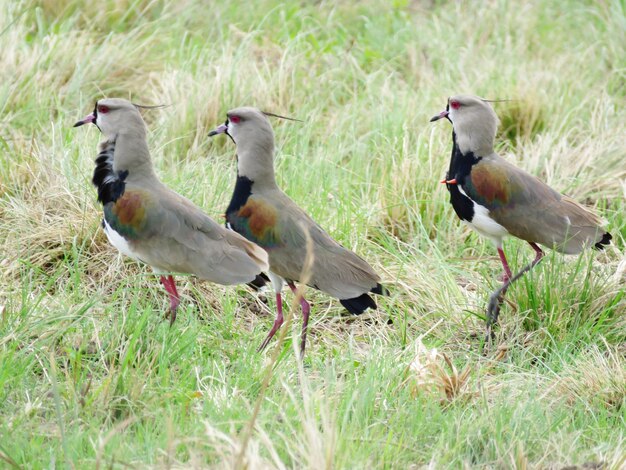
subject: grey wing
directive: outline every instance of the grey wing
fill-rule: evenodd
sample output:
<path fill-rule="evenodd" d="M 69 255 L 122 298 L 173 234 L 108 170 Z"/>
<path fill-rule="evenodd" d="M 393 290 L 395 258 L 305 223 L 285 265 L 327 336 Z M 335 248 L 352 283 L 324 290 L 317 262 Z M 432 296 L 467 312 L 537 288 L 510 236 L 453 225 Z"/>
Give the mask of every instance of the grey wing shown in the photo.
<path fill-rule="evenodd" d="M 282 247 L 270 250 L 270 263 L 272 271 L 290 280 L 299 280 L 308 278 L 307 284 L 340 299 L 354 298 L 376 287 L 380 279 L 368 263 L 356 254 L 342 246 L 329 236 L 324 230 L 293 202 L 289 200 L 289 204 L 285 204 L 280 209 L 280 217 L 278 231 L 282 241 Z M 307 253 L 307 232 L 311 240 L 313 263 L 310 273 L 302 273 Z"/>
<path fill-rule="evenodd" d="M 559 193 L 537 178 L 502 160 L 499 164 L 500 170 L 506 171 L 506 182 L 509 187 L 510 199 L 508 204 L 492 209 L 490 214 L 513 235 L 528 241 L 532 241 L 568 254 L 574 254 L 599 241 L 604 232 L 600 227 L 600 221 L 594 214 L 577 203 L 570 198 Z"/>
<path fill-rule="evenodd" d="M 234 284 L 252 281 L 260 272 L 269 269 L 267 253 L 257 245 L 226 229 L 214 221 L 188 200 L 173 192 L 165 197 L 159 198 L 155 212 L 150 220 L 153 225 L 152 234 L 143 241 L 139 251 L 143 260 L 159 270 L 172 272 L 191 273 L 203 279 L 222 284 Z"/>

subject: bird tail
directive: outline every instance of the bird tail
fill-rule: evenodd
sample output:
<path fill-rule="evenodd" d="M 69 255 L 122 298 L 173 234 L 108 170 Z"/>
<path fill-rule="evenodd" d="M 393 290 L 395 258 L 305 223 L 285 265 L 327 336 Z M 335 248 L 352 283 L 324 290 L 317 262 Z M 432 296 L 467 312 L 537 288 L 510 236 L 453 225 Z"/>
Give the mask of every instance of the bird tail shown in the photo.
<path fill-rule="evenodd" d="M 349 299 L 340 299 L 340 303 L 351 313 L 357 315 L 362 313 L 369 308 L 375 309 L 377 308 L 377 304 L 367 292 L 359 296 Z M 388 290 L 379 283 L 369 292 L 381 295 L 389 295 Z"/>
<path fill-rule="evenodd" d="M 365 293 L 360 296 L 354 298 L 348 299 L 340 299 L 340 303 L 351 313 L 357 315 L 362 314 L 368 308 L 376 309 L 377 306 L 374 300 L 366 293 Z"/>
<path fill-rule="evenodd" d="M 605 232 L 602 237 L 600 241 L 599 241 L 594 245 L 596 249 L 600 250 L 604 250 L 604 246 L 609 245 L 611 240 L 612 240 L 612 236 L 609 232 Z"/>
<path fill-rule="evenodd" d="M 380 295 L 389 296 L 389 292 L 388 289 L 379 283 L 377 283 L 377 285 L 369 292 Z"/>
<path fill-rule="evenodd" d="M 270 280 L 268 276 L 264 273 L 262 272 L 258 275 L 257 275 L 255 279 L 247 284 L 248 286 L 257 291 L 264 287 Z"/>

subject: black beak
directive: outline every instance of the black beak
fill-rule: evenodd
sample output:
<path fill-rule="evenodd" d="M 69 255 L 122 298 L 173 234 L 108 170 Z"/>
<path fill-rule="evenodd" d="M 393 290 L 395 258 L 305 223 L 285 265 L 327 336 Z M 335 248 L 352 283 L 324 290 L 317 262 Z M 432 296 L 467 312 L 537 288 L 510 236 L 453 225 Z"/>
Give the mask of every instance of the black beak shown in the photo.
<path fill-rule="evenodd" d="M 78 121 L 72 126 L 75 127 L 79 127 L 85 124 L 91 123 L 95 123 L 96 118 L 95 113 L 93 113 Z"/>
<path fill-rule="evenodd" d="M 212 137 L 219 134 L 226 133 L 227 133 L 227 126 L 226 124 L 222 124 L 213 130 L 208 133 L 208 137 Z"/>
<path fill-rule="evenodd" d="M 434 122 L 443 118 L 448 118 L 449 111 L 447 110 L 445 110 L 434 116 L 430 119 L 430 122 Z"/>

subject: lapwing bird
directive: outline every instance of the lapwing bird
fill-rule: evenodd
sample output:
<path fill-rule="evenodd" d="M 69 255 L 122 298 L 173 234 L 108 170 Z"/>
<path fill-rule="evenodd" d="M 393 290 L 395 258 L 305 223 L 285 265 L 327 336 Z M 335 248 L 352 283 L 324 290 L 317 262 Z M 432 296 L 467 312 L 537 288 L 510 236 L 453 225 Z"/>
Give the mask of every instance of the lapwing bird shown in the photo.
<path fill-rule="evenodd" d="M 369 264 L 353 252 L 345 248 L 334 240 L 278 187 L 274 171 L 274 133 L 265 113 L 255 108 L 242 107 L 228 111 L 225 123 L 209 133 L 209 136 L 225 133 L 235 142 L 237 150 L 237 178 L 232 199 L 226 211 L 226 219 L 231 228 L 267 250 L 269 257 L 270 270 L 269 275 L 276 294 L 277 314 L 274 325 L 258 350 L 264 349 L 283 322 L 281 293 L 285 282 L 295 294 L 296 290 L 295 282 L 306 280 L 307 285 L 338 299 L 347 310 L 354 314 L 360 314 L 368 308 L 376 309 L 377 305 L 368 293 L 385 294 L 384 289 L 377 274 Z M 300 300 L 303 317 L 300 351 L 304 354 L 310 309 L 308 302 L 302 296 Z M 312 257 L 312 264 L 306 268 L 307 250 Z"/>
<path fill-rule="evenodd" d="M 146 126 L 136 106 L 124 99 L 103 99 L 96 103 L 93 113 L 76 123 L 74 128 L 89 123 L 95 124 L 104 136 L 97 159 L 92 182 L 97 187 L 98 199 L 104 210 L 102 226 L 111 244 L 125 255 L 149 265 L 160 275 L 160 280 L 169 295 L 170 303 L 170 323 L 174 322 L 180 300 L 172 273 L 192 274 L 202 279 L 225 285 L 251 282 L 263 271 L 269 269 L 267 252 L 238 234 L 223 227 L 206 215 L 190 201 L 164 186 L 155 174 L 146 139 Z"/>
<path fill-rule="evenodd" d="M 491 333 L 491 326 L 497 322 L 502 297 L 510 285 L 540 262 L 544 254 L 539 244 L 567 254 L 576 254 L 588 247 L 602 248 L 610 243 L 611 235 L 601 228 L 601 222 L 599 218 L 570 198 L 555 191 L 535 177 L 506 161 L 494 152 L 494 143 L 498 121 L 497 117 L 489 102 L 476 96 L 460 95 L 449 98 L 446 110 L 431 118 L 431 122 L 446 118 L 453 124 L 453 145 L 449 169 L 444 181 L 450 194 L 450 201 L 458 217 L 476 231 L 494 242 L 504 269 L 504 284 L 491 295 L 487 312 L 488 339 Z M 504 238 L 508 234 L 529 242 L 536 254 L 534 260 L 513 277 L 502 247 Z"/>

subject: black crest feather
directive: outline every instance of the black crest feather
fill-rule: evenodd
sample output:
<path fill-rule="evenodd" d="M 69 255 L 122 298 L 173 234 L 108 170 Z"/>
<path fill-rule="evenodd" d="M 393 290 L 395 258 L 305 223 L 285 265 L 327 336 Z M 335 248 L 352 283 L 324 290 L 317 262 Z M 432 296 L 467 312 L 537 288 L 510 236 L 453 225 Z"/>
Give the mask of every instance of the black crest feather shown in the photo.
<path fill-rule="evenodd" d="M 304 121 L 297 119 L 280 115 L 265 111 L 261 111 L 264 115 L 274 117 L 281 119 L 293 121 L 298 122 L 304 122 Z"/>
<path fill-rule="evenodd" d="M 131 103 L 137 108 L 144 109 L 158 109 L 165 108 L 171 106 L 171 104 L 151 105 L 143 105 L 135 103 Z"/>

